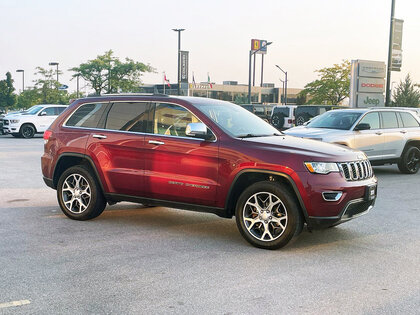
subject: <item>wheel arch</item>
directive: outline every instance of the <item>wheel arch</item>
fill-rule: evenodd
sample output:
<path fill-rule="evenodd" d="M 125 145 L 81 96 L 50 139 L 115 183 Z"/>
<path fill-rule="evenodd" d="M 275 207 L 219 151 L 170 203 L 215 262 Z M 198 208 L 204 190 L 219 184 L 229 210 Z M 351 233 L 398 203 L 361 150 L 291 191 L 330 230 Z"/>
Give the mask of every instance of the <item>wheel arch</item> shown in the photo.
<path fill-rule="evenodd" d="M 94 163 L 90 157 L 86 155 L 79 153 L 62 153 L 59 157 L 54 168 L 52 182 L 53 180 L 53 188 L 57 190 L 58 181 L 62 173 L 67 169 L 73 166 L 80 165 L 84 165 L 90 168 L 93 172 L 93 174 L 96 178 L 100 186 L 103 193 L 105 193 L 104 187 L 102 183 L 101 178 Z"/>
<path fill-rule="evenodd" d="M 300 210 L 303 216 L 305 221 L 308 222 L 308 216 L 307 211 L 296 184 L 292 178 L 287 174 L 280 172 L 266 170 L 254 169 L 247 169 L 239 172 L 235 177 L 229 189 L 228 195 L 225 204 L 225 211 L 227 217 L 232 217 L 235 212 L 235 206 L 238 199 L 243 190 L 250 185 L 257 182 L 261 181 L 265 181 L 278 182 L 284 184 L 289 190 L 295 198 L 300 207 Z"/>
<path fill-rule="evenodd" d="M 19 132 L 21 132 L 22 128 L 26 125 L 31 125 L 34 129 L 36 134 L 37 132 L 38 134 L 38 131 L 34 123 L 32 122 L 24 122 L 24 124 L 23 122 L 19 128 Z"/>

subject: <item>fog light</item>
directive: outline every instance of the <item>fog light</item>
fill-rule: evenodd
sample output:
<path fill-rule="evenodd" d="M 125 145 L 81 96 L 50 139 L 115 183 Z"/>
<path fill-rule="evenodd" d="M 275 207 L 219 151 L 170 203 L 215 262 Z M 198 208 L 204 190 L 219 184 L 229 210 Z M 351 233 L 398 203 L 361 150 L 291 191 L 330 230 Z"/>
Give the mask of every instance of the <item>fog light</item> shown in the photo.
<path fill-rule="evenodd" d="M 322 192 L 323 199 L 326 201 L 338 201 L 341 197 L 343 193 L 340 191 L 328 191 L 326 192 Z"/>

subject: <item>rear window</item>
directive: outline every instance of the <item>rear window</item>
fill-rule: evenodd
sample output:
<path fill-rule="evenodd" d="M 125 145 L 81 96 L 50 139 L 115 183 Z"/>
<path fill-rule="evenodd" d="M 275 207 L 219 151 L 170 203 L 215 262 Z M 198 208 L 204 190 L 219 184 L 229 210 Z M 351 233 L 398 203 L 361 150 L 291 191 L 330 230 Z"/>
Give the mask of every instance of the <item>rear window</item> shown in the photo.
<path fill-rule="evenodd" d="M 291 110 L 287 107 L 276 107 L 274 110 L 274 114 L 283 115 L 283 116 L 288 117 L 289 115 L 289 111 Z"/>
<path fill-rule="evenodd" d="M 79 107 L 72 115 L 67 121 L 65 125 L 68 126 L 80 127 L 91 128 L 97 128 L 100 121 L 104 113 L 107 104 L 103 103 L 93 103 L 89 104 L 85 104 Z"/>
<path fill-rule="evenodd" d="M 111 108 L 107 117 L 106 122 L 106 129 L 127 131 L 138 132 L 145 132 L 149 115 L 149 110 L 150 106 L 149 103 L 139 102 L 123 102 L 119 103 L 114 103 Z"/>
<path fill-rule="evenodd" d="M 395 112 L 383 112 L 381 113 L 382 117 L 382 128 L 387 129 L 398 128 L 398 124 L 397 117 Z"/>
<path fill-rule="evenodd" d="M 400 112 L 401 117 L 403 122 L 404 127 L 419 127 L 420 125 L 418 121 L 409 113 L 404 112 Z"/>

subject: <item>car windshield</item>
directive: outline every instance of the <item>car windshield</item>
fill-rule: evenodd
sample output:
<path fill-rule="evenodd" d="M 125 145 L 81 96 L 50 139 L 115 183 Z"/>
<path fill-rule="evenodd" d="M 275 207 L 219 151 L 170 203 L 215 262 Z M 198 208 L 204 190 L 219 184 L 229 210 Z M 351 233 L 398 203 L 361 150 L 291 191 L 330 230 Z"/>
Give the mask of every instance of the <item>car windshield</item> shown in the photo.
<path fill-rule="evenodd" d="M 333 110 L 325 113 L 319 116 L 307 124 L 307 128 L 323 128 L 332 129 L 349 130 L 361 115 L 362 114 L 358 112 L 338 111 Z"/>
<path fill-rule="evenodd" d="M 223 130 L 230 135 L 234 137 L 240 138 L 259 137 L 263 136 L 280 135 L 280 132 L 262 119 L 240 106 L 227 102 L 213 102 L 208 104 L 203 103 L 201 104 L 194 104 L 197 108 L 218 125 Z"/>
<path fill-rule="evenodd" d="M 37 106 L 33 106 L 21 114 L 26 115 L 34 115 L 38 113 L 43 107 L 44 106 L 36 105 Z"/>

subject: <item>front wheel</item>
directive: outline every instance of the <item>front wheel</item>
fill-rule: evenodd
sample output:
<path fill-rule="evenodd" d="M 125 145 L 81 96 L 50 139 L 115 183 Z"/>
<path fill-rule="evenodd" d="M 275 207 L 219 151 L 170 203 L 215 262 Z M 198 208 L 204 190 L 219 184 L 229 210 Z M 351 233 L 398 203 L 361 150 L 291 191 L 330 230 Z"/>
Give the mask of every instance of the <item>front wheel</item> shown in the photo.
<path fill-rule="evenodd" d="M 291 240 L 293 236 L 298 234 L 302 231 L 303 221 L 299 207 L 294 197 L 284 185 L 271 182 L 258 182 L 247 188 L 241 195 L 238 200 L 235 213 L 237 226 L 241 234 L 248 242 L 254 246 L 265 249 L 277 249 L 283 247 Z"/>
<path fill-rule="evenodd" d="M 420 149 L 416 147 L 412 146 L 406 149 L 403 153 L 398 163 L 398 167 L 401 172 L 407 174 L 414 174 L 418 172 L 420 167 Z"/>
<path fill-rule="evenodd" d="M 59 179 L 57 189 L 57 196 L 60 207 L 64 214 L 70 218 L 76 220 L 88 220 L 99 216 L 105 208 L 106 202 L 98 182 L 87 167 L 81 165 L 79 166 L 74 166 L 63 172 Z"/>
<path fill-rule="evenodd" d="M 21 137 L 26 138 L 28 139 L 33 137 L 35 135 L 36 131 L 34 127 L 35 126 L 33 126 L 29 124 L 24 124 L 20 129 L 20 133 L 19 133 Z"/>

